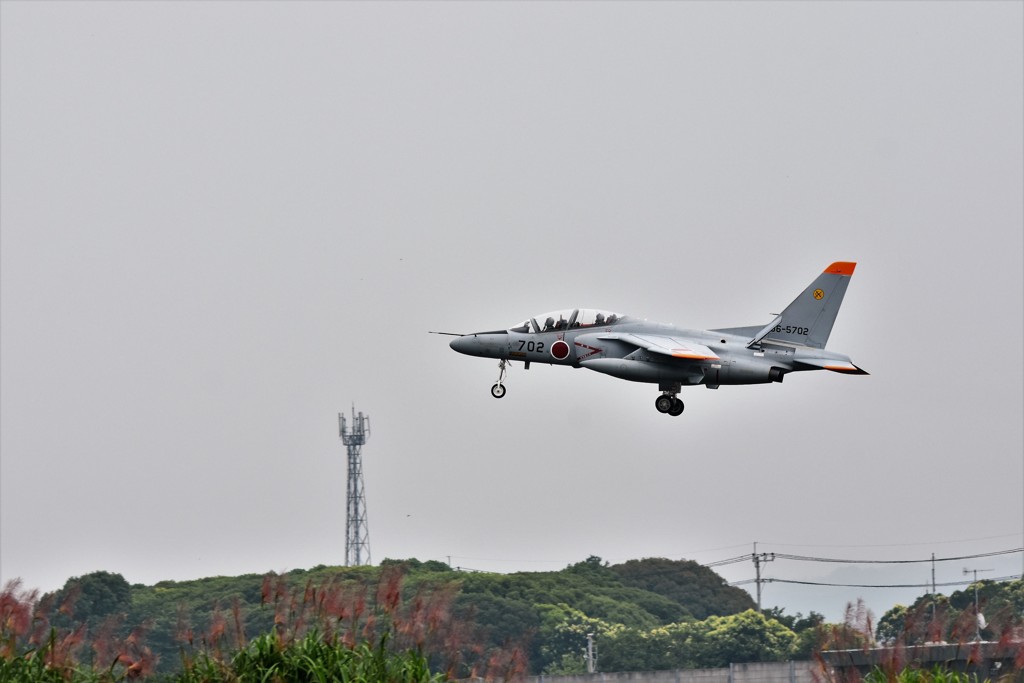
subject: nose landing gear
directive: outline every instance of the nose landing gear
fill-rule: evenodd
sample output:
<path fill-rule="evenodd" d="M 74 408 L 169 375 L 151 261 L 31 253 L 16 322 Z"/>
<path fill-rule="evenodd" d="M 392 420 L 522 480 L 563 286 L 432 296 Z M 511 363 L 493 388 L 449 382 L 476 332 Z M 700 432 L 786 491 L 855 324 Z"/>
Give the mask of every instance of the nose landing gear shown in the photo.
<path fill-rule="evenodd" d="M 496 383 L 491 388 L 491 394 L 494 398 L 498 399 L 502 398 L 507 393 L 503 383 L 507 373 L 507 360 L 501 359 L 499 362 L 499 377 Z"/>

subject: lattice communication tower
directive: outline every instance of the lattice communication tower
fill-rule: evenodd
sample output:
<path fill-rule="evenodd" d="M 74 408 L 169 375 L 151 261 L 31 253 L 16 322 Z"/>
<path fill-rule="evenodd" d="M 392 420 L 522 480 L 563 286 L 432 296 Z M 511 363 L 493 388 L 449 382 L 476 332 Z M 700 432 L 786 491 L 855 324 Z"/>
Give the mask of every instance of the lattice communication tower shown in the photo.
<path fill-rule="evenodd" d="M 343 414 L 339 413 L 339 426 L 341 440 L 347 449 L 348 459 L 345 566 L 359 566 L 371 564 L 368 528 L 361 456 L 361 449 L 370 435 L 369 417 L 360 412 L 356 414 L 353 404 L 351 426 Z"/>

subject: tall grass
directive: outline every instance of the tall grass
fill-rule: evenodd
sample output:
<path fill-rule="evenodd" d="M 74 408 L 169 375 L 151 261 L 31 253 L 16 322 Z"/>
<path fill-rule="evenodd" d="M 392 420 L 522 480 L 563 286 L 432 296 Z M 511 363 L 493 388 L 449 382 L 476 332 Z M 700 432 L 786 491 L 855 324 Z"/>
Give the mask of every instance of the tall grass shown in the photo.
<path fill-rule="evenodd" d="M 206 632 L 197 633 L 182 620 L 178 627 L 182 670 L 172 674 L 156 674 L 156 657 L 143 645 L 144 632 L 137 629 L 126 637 L 117 639 L 112 623 L 101 625 L 91 639 L 84 624 L 61 632 L 47 621 L 52 606 L 37 604 L 37 593 L 24 591 L 16 581 L 8 584 L 0 594 L 0 683 L 50 682 L 105 683 L 146 679 L 180 683 L 290 682 L 437 683 L 459 676 L 481 677 L 487 681 L 510 681 L 523 678 L 527 661 L 521 650 L 484 650 L 462 621 L 452 618 L 451 609 L 458 586 L 451 584 L 425 585 L 412 596 L 402 599 L 402 571 L 396 567 L 383 570 L 376 588 L 354 582 L 329 582 L 322 587 L 308 583 L 301 589 L 290 588 L 284 577 L 264 577 L 260 609 L 273 617 L 272 629 L 250 640 L 246 639 L 240 604 L 233 604 L 230 620 L 217 608 Z M 467 658 L 474 656 L 478 662 L 470 665 Z"/>
<path fill-rule="evenodd" d="M 389 637 L 385 634 L 375 646 L 363 641 L 352 648 L 340 642 L 327 643 L 318 632 L 310 632 L 298 640 L 285 644 L 274 634 L 265 634 L 256 638 L 227 662 L 208 656 L 200 656 L 186 669 L 172 679 L 178 683 L 231 683 L 239 681 L 276 681 L 302 683 L 356 682 L 435 683 L 446 680 L 444 673 L 431 673 L 426 656 L 414 650 L 392 652 L 386 646 Z"/>

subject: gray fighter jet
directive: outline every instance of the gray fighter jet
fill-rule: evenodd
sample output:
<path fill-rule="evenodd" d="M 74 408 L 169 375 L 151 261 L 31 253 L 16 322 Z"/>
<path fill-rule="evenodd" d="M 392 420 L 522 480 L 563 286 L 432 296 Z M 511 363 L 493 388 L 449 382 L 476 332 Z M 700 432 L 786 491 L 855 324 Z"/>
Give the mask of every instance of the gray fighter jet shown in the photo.
<path fill-rule="evenodd" d="M 766 325 L 708 330 L 681 329 L 669 324 L 654 323 L 599 309 L 567 309 L 531 317 L 509 329 L 456 335 L 449 346 L 462 354 L 499 359 L 499 376 L 490 393 L 497 399 L 506 395 L 504 383 L 509 361 L 522 361 L 528 370 L 532 362 L 584 368 L 630 381 L 657 383 L 661 392 L 654 402 L 657 411 L 678 417 L 685 407 L 677 395 L 683 386 L 701 385 L 716 390 L 719 386 L 781 382 L 789 372 L 821 369 L 850 374 L 867 374 L 845 355 L 824 349 L 856 264 L 852 262 L 835 262 L 823 271 L 785 310 Z"/>

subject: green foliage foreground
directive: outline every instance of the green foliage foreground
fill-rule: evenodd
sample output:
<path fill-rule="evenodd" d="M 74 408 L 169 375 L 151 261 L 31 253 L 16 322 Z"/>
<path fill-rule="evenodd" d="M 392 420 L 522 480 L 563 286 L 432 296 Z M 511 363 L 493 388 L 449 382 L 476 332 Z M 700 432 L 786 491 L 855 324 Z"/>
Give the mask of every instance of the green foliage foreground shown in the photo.
<path fill-rule="evenodd" d="M 192 661 L 180 673 L 165 676 L 163 680 L 175 683 L 233 683 L 253 681 L 312 682 L 349 681 L 403 683 L 439 683 L 447 679 L 443 673 L 431 673 L 426 655 L 414 650 L 394 652 L 386 648 L 387 636 L 382 637 L 376 647 L 364 641 L 352 648 L 340 642 L 327 643 L 317 634 L 311 633 L 298 640 L 284 645 L 274 633 L 258 637 L 229 661 L 222 661 L 206 651 Z M 68 661 L 59 662 L 51 657 L 52 651 L 48 644 L 40 649 L 0 660 L 0 681 L 7 683 L 65 682 L 80 683 L 110 683 L 147 677 L 152 673 L 132 662 L 124 663 L 117 661 L 108 669 L 100 671 Z"/>
<path fill-rule="evenodd" d="M 432 674 L 426 656 L 415 650 L 392 652 L 386 646 L 388 635 L 382 636 L 376 647 L 364 641 L 351 647 L 341 642 L 328 643 L 317 633 L 310 633 L 299 640 L 284 645 L 275 633 L 259 636 L 227 663 L 205 654 L 172 679 L 181 683 L 232 683 L 238 681 L 285 681 L 289 682 L 372 681 L 403 683 L 438 683 L 447 677 L 440 673 Z"/>
<path fill-rule="evenodd" d="M 274 620 L 270 631 L 247 641 L 238 608 L 232 610 L 231 619 L 218 612 L 207 630 L 199 634 L 185 627 L 181 633 L 180 649 L 181 669 L 173 674 L 156 674 L 157 656 L 143 644 L 142 633 L 137 630 L 122 638 L 109 628 L 88 639 L 85 623 L 67 632 L 51 624 L 46 611 L 39 611 L 35 592 L 22 592 L 17 583 L 8 584 L 0 595 L 0 681 L 14 683 L 65 681 L 76 683 L 104 683 L 149 678 L 175 683 L 294 682 L 438 683 L 465 671 L 492 681 L 516 679 L 525 672 L 525 660 L 515 651 L 487 650 L 487 658 L 467 669 L 460 629 L 450 613 L 452 592 L 442 587 L 402 600 L 400 570 L 384 572 L 374 594 L 369 597 L 363 588 L 338 582 L 321 587 L 309 583 L 301 590 L 291 590 L 283 580 L 265 579 L 262 593 L 265 611 Z"/>
<path fill-rule="evenodd" d="M 864 677 L 863 683 L 988 683 L 988 679 L 981 680 L 975 675 L 962 672 L 946 670 L 940 667 L 936 667 L 930 670 L 907 668 L 895 673 L 889 673 L 880 668 L 873 670 Z"/>

